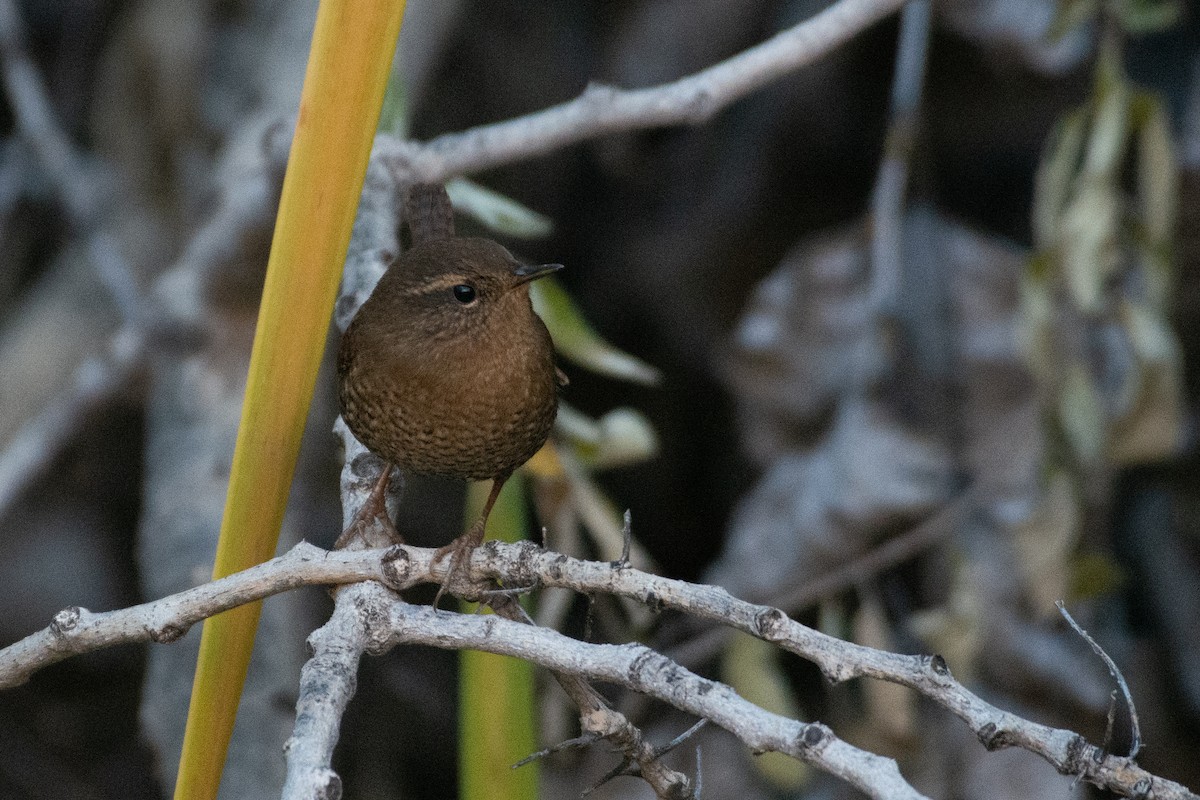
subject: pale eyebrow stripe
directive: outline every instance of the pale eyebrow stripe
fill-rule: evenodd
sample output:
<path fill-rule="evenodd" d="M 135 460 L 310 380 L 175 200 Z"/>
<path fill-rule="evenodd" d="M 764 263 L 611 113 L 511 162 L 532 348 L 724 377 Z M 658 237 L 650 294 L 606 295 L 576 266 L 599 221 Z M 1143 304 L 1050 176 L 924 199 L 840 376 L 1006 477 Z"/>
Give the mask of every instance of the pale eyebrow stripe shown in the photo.
<path fill-rule="evenodd" d="M 450 276 L 442 276 L 436 280 L 413 287 L 403 292 L 404 296 L 415 296 L 443 290 L 447 290 L 457 285 L 466 283 L 474 285 L 474 281 L 469 277 L 464 275 Z"/>

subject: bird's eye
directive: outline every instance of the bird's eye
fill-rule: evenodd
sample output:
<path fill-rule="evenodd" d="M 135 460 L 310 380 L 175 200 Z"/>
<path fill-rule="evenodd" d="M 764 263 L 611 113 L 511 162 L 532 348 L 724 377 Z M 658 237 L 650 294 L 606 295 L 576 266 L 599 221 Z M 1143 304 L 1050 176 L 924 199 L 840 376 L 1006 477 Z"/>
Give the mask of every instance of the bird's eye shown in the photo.
<path fill-rule="evenodd" d="M 477 294 L 475 288 L 467 284 L 457 284 L 452 289 L 453 295 L 460 303 L 469 304 L 475 301 Z"/>

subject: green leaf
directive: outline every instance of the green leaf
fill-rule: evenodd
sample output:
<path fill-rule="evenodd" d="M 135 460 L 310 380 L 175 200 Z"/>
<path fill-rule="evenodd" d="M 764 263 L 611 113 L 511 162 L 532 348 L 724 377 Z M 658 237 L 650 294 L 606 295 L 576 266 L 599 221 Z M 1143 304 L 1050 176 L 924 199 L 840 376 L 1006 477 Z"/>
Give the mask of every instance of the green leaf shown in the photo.
<path fill-rule="evenodd" d="M 472 218 L 493 232 L 506 236 L 522 239 L 534 239 L 549 236 L 553 229 L 552 219 L 522 205 L 514 200 L 465 178 L 456 178 L 447 182 L 445 187 L 454 207 Z"/>
<path fill-rule="evenodd" d="M 1103 454 L 1107 443 L 1107 421 L 1104 411 L 1103 401 L 1086 368 L 1081 363 L 1068 366 L 1058 400 L 1058 417 L 1069 442 L 1080 460 L 1088 464 L 1096 464 Z"/>
<path fill-rule="evenodd" d="M 1081 108 L 1069 114 L 1059 122 L 1050 138 L 1035 177 L 1032 219 L 1035 247 L 1040 250 L 1049 250 L 1056 246 L 1060 237 L 1061 218 L 1071 193 L 1074 179 L 1079 170 L 1087 124 L 1087 113 Z"/>
<path fill-rule="evenodd" d="M 1168 248 L 1174 236 L 1179 190 L 1179 174 L 1175 150 L 1170 131 L 1170 125 L 1164 104 L 1152 94 L 1141 91 L 1134 96 L 1136 145 L 1138 154 L 1137 177 L 1139 208 L 1148 246 L 1153 249 Z"/>
<path fill-rule="evenodd" d="M 1061 262 L 1073 302 L 1085 312 L 1098 313 L 1104 309 L 1104 292 L 1109 279 L 1119 267 L 1120 261 L 1118 238 L 1122 199 L 1116 182 L 1103 175 L 1086 174 L 1080 178 L 1077 191 L 1063 213 L 1059 246 Z"/>
<path fill-rule="evenodd" d="M 1176 24 L 1182 16 L 1182 4 L 1174 0 L 1117 0 L 1114 5 L 1118 21 L 1125 32 L 1133 34 L 1145 34 L 1164 30 Z"/>
<path fill-rule="evenodd" d="M 594 420 L 565 403 L 560 403 L 557 427 L 573 446 L 582 465 L 589 469 L 607 469 L 641 462 L 658 455 L 659 441 L 653 427 L 644 415 L 632 408 L 622 407 L 609 411 L 598 420 Z"/>
<path fill-rule="evenodd" d="M 397 68 L 393 68 L 385 90 L 378 127 L 378 132 L 390 134 L 399 138 L 407 138 L 410 128 L 410 123 L 407 94 L 407 86 L 403 76 Z"/>
<path fill-rule="evenodd" d="M 465 800 L 536 800 L 538 796 L 539 769 L 536 761 L 513 770 L 512 765 L 537 750 L 537 698 L 532 665 L 521 659 L 475 651 L 461 651 L 459 659 L 459 767 L 460 799 Z M 524 480 L 518 472 L 505 483 L 489 518 L 489 534 L 504 541 L 517 541 L 524 537 L 528 522 L 524 497 Z M 481 482 L 470 485 L 465 516 L 470 522 L 477 518 L 490 487 L 489 483 Z"/>
<path fill-rule="evenodd" d="M 594 331 L 562 287 L 552 276 L 531 283 L 531 294 L 535 309 L 547 325 L 557 350 L 568 360 L 597 373 L 645 385 L 657 385 L 661 378 L 659 371 L 651 365 L 608 344 Z"/>
<path fill-rule="evenodd" d="M 1056 43 L 1077 27 L 1091 20 L 1096 14 L 1099 8 L 1099 0 L 1061 0 L 1057 4 L 1056 11 L 1047 32 L 1047 36 L 1051 43 Z"/>

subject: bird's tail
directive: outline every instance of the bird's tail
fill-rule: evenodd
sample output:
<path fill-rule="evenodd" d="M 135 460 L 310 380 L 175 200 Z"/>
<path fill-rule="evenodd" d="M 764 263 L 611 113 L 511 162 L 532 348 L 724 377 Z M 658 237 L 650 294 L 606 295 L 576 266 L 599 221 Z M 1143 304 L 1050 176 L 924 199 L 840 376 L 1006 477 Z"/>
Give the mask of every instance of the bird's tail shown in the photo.
<path fill-rule="evenodd" d="M 411 235 L 411 240 L 414 245 L 426 241 L 452 237 L 454 233 L 454 221 L 452 204 L 443 185 L 419 183 L 411 186 L 407 195 L 404 212 Z"/>

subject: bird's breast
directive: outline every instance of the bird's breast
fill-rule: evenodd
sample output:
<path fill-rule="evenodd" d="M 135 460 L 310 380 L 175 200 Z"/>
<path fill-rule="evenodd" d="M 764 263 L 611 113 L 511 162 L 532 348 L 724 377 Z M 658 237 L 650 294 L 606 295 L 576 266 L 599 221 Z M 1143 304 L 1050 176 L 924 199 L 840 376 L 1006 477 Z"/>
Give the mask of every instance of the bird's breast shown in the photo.
<path fill-rule="evenodd" d="M 479 480 L 506 475 L 533 455 L 548 437 L 557 409 L 557 391 L 552 346 L 544 326 L 535 315 L 527 325 L 486 330 L 434 344 L 425 342 L 415 347 L 397 347 L 395 340 L 378 347 L 364 346 L 352 324 L 339 352 L 339 388 L 345 421 L 361 442 L 373 452 L 405 469 L 420 473 Z"/>

